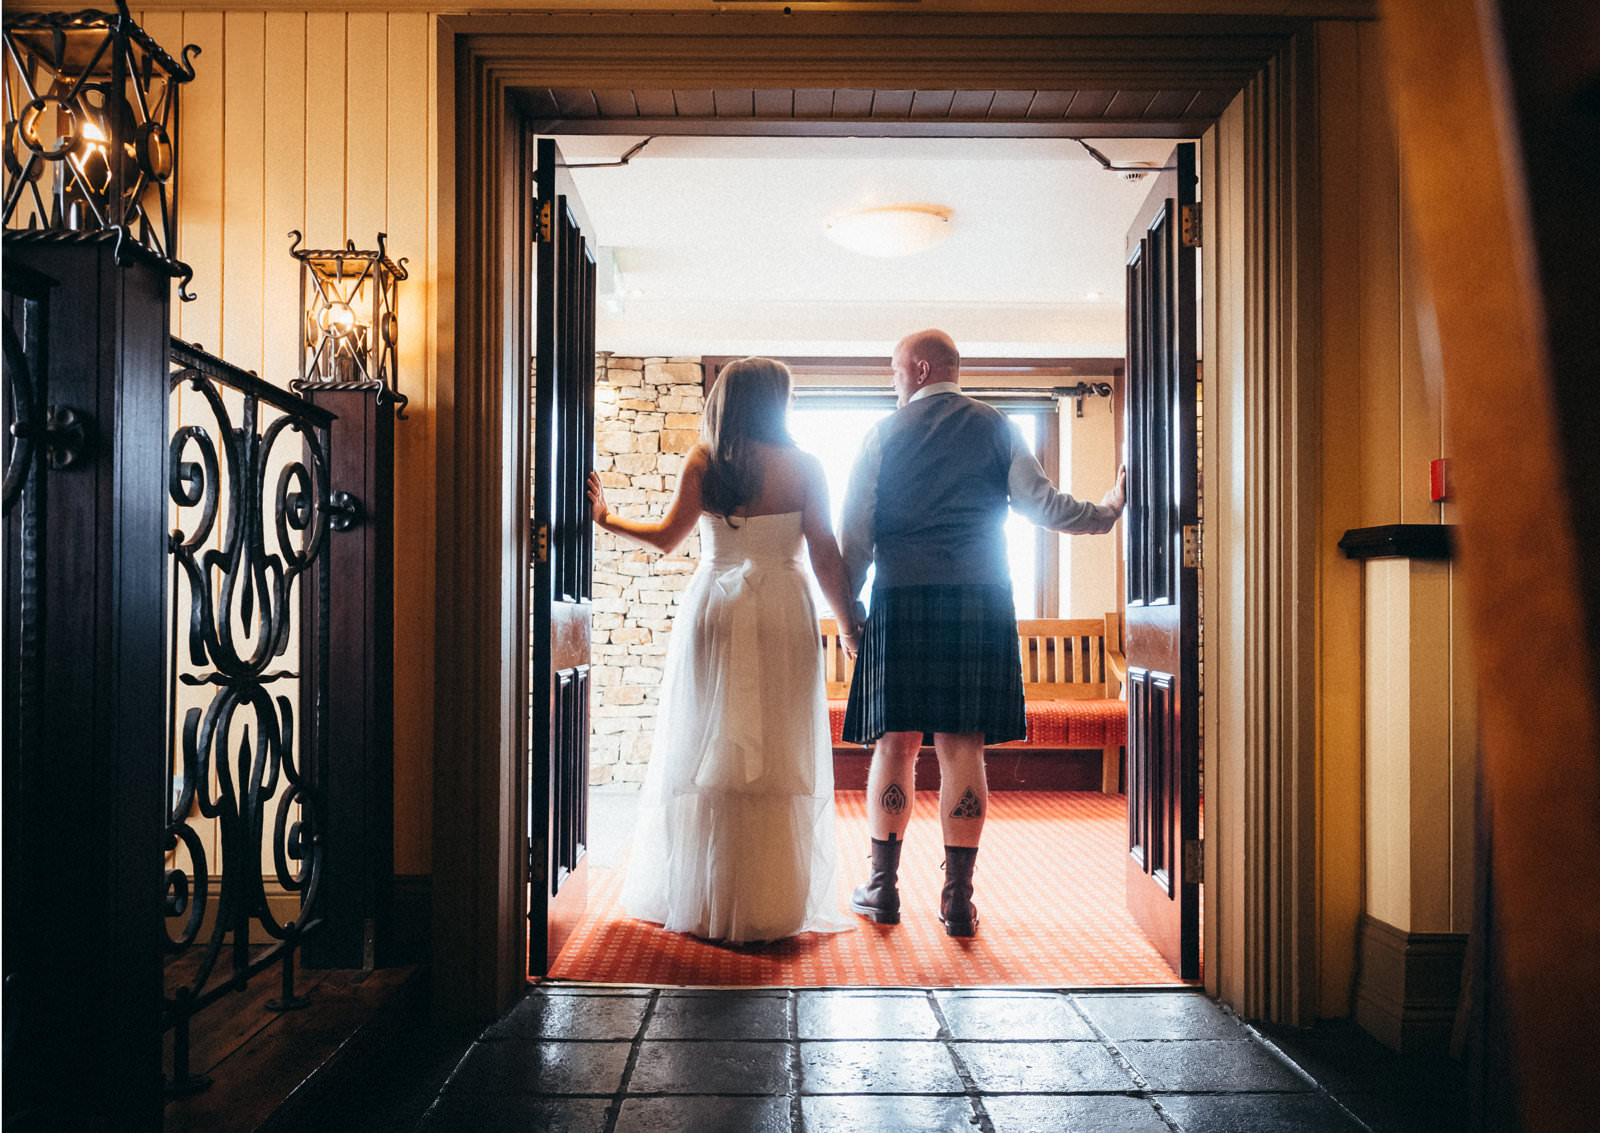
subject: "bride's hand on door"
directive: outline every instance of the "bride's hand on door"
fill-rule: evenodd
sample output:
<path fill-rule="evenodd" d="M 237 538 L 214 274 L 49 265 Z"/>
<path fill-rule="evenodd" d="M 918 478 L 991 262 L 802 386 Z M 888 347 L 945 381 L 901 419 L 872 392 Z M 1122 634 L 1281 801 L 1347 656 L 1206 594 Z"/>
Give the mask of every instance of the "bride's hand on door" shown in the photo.
<path fill-rule="evenodd" d="M 597 524 L 603 524 L 609 514 L 609 510 L 598 472 L 590 471 L 588 475 L 587 493 L 592 505 L 592 519 Z"/>

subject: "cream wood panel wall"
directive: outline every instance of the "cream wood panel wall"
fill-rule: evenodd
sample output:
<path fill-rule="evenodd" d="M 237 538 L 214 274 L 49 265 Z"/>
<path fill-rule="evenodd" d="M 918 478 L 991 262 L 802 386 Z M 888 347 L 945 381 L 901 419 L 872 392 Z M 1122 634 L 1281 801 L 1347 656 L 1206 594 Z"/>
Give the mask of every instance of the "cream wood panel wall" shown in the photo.
<path fill-rule="evenodd" d="M 175 333 L 283 387 L 298 373 L 299 265 L 289 254 L 291 228 L 303 231 L 308 247 L 374 246 L 378 231 L 386 232 L 391 256 L 406 259 L 409 278 L 400 285 L 400 387 L 412 400 L 406 419 L 396 425 L 396 872 L 423 874 L 431 869 L 435 387 L 434 344 L 439 313 L 436 213 L 438 199 L 436 17 L 425 11 L 260 10 L 230 7 L 220 9 L 154 7 L 132 13 L 163 47 L 175 54 L 188 42 L 200 46 L 195 80 L 182 90 L 179 255 L 195 268 L 195 302 L 173 304 Z"/>
<path fill-rule="evenodd" d="M 1383 75 L 1379 28 L 1368 23 L 1328 23 L 1316 31 L 1320 98 L 1317 154 L 1323 198 L 1323 391 L 1320 615 L 1319 778 L 1323 948 L 1321 1004 L 1324 1015 L 1345 1015 L 1353 973 L 1355 920 L 1375 896 L 1388 892 L 1384 879 L 1410 871 L 1409 848 L 1364 839 L 1362 808 L 1383 793 L 1390 800 L 1411 790 L 1410 763 L 1387 751 L 1381 764 L 1407 776 L 1407 784 L 1371 781 L 1370 748 L 1385 737 L 1408 748 L 1418 741 L 1407 729 L 1370 728 L 1366 717 L 1417 720 L 1405 703 L 1370 703 L 1373 690 L 1404 696 L 1405 687 L 1372 682 L 1370 670 L 1386 663 L 1369 652 L 1361 616 L 1388 621 L 1404 612 L 1386 607 L 1387 591 L 1364 589 L 1362 568 L 1337 551 L 1338 538 L 1347 529 L 1391 524 L 1448 522 L 1450 507 L 1429 500 L 1429 461 L 1449 455 L 1444 406 L 1423 372 L 1418 317 L 1419 284 L 1411 256 L 1401 182 L 1404 155 L 1396 143 Z M 1459 593 L 1453 566 L 1441 584 L 1449 610 L 1431 641 L 1410 640 L 1407 648 L 1436 658 L 1447 703 L 1427 718 L 1449 750 L 1448 787 L 1450 836 L 1443 841 L 1446 914 L 1429 918 L 1428 931 L 1462 931 L 1470 914 L 1472 794 L 1475 742 L 1471 661 L 1451 625 L 1458 619 Z M 1367 843 L 1363 870 L 1348 866 Z"/>

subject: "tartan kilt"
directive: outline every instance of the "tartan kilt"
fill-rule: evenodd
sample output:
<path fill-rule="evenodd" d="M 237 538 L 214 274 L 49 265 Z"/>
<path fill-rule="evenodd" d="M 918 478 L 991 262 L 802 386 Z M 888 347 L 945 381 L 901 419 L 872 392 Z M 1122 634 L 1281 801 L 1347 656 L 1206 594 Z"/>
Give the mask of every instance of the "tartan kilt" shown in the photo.
<path fill-rule="evenodd" d="M 1010 584 L 990 585 L 940 585 L 876 588 L 850 688 L 842 734 L 843 741 L 869 744 L 886 732 L 982 733 L 988 745 L 1026 738 L 1026 722 L 1016 619 Z"/>

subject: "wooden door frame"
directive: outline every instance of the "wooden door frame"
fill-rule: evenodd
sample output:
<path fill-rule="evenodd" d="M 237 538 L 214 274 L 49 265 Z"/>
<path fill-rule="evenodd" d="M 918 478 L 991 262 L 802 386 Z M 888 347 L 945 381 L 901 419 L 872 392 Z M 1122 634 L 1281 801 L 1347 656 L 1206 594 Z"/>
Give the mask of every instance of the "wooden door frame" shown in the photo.
<path fill-rule="evenodd" d="M 1312 23 L 1272 18 L 807 13 L 810 36 L 776 13 L 438 18 L 440 262 L 456 266 L 439 300 L 456 325 L 440 327 L 438 360 L 436 752 L 433 957 L 435 1002 L 444 1017 L 491 1017 L 515 999 L 523 983 L 526 682 L 526 472 L 527 288 L 513 270 L 527 246 L 526 216 L 517 199 L 521 138 L 515 91 L 528 85 L 647 86 L 789 84 L 885 88 L 1153 86 L 1199 72 L 1240 74 L 1241 92 L 1208 135 L 1201 166 L 1212 252 L 1205 259 L 1206 617 L 1205 987 L 1246 1016 L 1298 1023 L 1316 1016 L 1318 955 L 1326 934 L 1318 902 L 1317 754 L 1314 652 L 1318 405 L 1319 262 Z"/>

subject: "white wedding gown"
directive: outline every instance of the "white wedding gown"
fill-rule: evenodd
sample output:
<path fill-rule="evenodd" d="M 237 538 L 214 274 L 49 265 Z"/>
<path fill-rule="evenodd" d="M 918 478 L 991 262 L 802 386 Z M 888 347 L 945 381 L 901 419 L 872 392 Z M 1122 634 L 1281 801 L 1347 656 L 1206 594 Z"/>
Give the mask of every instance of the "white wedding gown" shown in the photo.
<path fill-rule="evenodd" d="M 628 914 L 703 938 L 738 943 L 777 939 L 808 931 L 838 931 L 851 926 L 839 917 L 834 886 L 836 854 L 831 743 L 824 696 L 817 612 L 801 561 L 802 512 L 736 518 L 734 528 L 719 517 L 701 516 L 702 561 L 684 592 L 673 626 L 664 671 L 662 698 L 622 899 Z"/>

